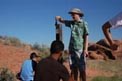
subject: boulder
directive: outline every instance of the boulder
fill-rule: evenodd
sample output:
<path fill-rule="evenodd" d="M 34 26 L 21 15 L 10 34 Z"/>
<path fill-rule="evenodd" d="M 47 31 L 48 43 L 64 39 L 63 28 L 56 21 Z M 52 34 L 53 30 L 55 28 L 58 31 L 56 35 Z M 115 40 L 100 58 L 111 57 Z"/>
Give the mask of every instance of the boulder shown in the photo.
<path fill-rule="evenodd" d="M 89 51 L 89 58 L 94 59 L 100 59 L 98 60 L 102 59 L 103 61 L 104 58 L 105 57 L 100 54 L 97 54 L 96 51 Z"/>
<path fill-rule="evenodd" d="M 95 51 L 91 53 L 91 52 L 88 53 L 91 54 L 90 57 L 95 59 L 97 59 L 99 55 L 102 55 L 104 57 L 104 59 L 112 59 L 114 60 L 118 58 L 122 58 L 122 41 L 121 40 L 114 40 L 115 44 L 117 44 L 118 45 L 118 49 L 117 50 L 113 50 L 110 48 L 110 46 L 108 43 L 105 39 L 101 39 L 101 40 L 99 40 L 98 42 L 95 43 L 93 43 L 92 44 L 90 43 L 88 49 L 89 51 Z M 97 53 L 95 54 L 95 53 Z M 98 54 L 96 55 L 96 54 Z M 98 56 L 97 55 L 98 55 Z"/>

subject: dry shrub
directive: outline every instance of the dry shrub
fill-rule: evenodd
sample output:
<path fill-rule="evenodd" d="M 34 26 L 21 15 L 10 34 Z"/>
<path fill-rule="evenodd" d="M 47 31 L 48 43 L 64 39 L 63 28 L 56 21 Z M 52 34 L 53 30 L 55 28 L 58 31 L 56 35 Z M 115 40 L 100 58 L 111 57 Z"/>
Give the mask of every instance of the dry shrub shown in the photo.
<path fill-rule="evenodd" d="M 16 81 L 14 74 L 7 68 L 0 68 L 0 81 Z"/>

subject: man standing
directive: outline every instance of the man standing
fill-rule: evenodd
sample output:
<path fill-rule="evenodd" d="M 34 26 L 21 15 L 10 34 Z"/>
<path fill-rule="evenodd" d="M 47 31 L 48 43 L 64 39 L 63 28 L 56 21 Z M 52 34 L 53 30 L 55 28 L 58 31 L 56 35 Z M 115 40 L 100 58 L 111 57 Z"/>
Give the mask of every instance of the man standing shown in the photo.
<path fill-rule="evenodd" d="M 87 50 L 88 46 L 88 34 L 89 34 L 87 25 L 86 22 L 81 18 L 84 16 L 83 12 L 79 9 L 77 8 L 72 9 L 69 13 L 69 15 L 70 13 L 73 20 L 65 20 L 59 16 L 56 16 L 56 20 L 60 22 L 65 24 L 65 25 L 71 29 L 71 34 L 69 47 L 69 51 L 71 55 L 71 67 L 72 73 L 70 73 L 74 76 L 74 80 L 77 81 L 78 77 L 78 69 L 80 73 L 80 81 L 83 80 L 81 81 L 86 81 L 86 68 L 85 57 L 87 56 L 88 52 Z"/>
<path fill-rule="evenodd" d="M 122 12 L 120 12 L 120 13 L 111 19 L 106 22 L 102 27 L 103 32 L 106 38 L 109 43 L 112 50 L 116 50 L 118 46 L 119 45 L 116 45 L 112 39 L 111 32 L 110 33 L 110 28 L 115 28 L 122 27 Z"/>
<path fill-rule="evenodd" d="M 35 72 L 34 81 L 60 81 L 61 78 L 63 81 L 68 81 L 69 79 L 69 75 L 68 70 L 64 67 L 66 66 L 64 66 L 60 63 L 58 61 L 62 55 L 62 53 L 64 49 L 64 45 L 61 41 L 55 40 L 57 41 L 53 41 L 51 45 L 50 52 L 51 52 L 50 56 L 46 58 L 41 60 L 37 65 L 36 71 Z"/>

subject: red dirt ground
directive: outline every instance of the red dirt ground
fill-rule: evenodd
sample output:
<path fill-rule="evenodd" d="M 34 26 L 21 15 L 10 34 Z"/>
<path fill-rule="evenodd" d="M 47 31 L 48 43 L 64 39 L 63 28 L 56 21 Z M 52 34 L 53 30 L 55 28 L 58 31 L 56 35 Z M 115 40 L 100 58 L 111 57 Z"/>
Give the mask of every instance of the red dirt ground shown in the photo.
<path fill-rule="evenodd" d="M 7 67 L 9 69 L 14 73 L 15 73 L 19 72 L 21 65 L 24 60 L 28 58 L 31 51 L 29 50 L 24 49 L 26 48 L 21 48 L 17 47 L 19 48 L 13 46 L 9 46 L 1 44 L 0 45 L 0 68 L 3 67 Z"/>
<path fill-rule="evenodd" d="M 3 67 L 7 67 L 8 68 L 15 74 L 20 71 L 21 65 L 24 60 L 29 58 L 29 55 L 32 51 L 28 49 L 24 48 L 17 47 L 4 45 L 0 43 L 0 68 Z M 93 77 L 99 75 L 104 75 L 104 73 L 98 70 L 93 69 L 89 68 L 87 68 L 87 76 L 89 77 Z M 69 67 L 67 63 L 65 63 L 65 65 L 69 70 Z M 109 72 L 108 74 L 110 74 Z"/>

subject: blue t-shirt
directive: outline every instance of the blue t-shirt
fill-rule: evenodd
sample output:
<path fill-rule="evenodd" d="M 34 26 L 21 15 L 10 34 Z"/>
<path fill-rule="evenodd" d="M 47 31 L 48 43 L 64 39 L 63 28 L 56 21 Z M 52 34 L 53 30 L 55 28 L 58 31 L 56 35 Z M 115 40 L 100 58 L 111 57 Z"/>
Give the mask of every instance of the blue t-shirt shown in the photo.
<path fill-rule="evenodd" d="M 32 60 L 25 60 L 23 64 L 22 63 L 21 73 L 20 77 L 21 77 L 23 81 L 28 81 L 33 80 L 33 75 L 34 77 L 32 65 Z"/>

